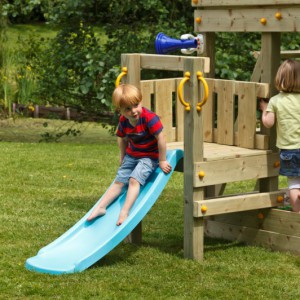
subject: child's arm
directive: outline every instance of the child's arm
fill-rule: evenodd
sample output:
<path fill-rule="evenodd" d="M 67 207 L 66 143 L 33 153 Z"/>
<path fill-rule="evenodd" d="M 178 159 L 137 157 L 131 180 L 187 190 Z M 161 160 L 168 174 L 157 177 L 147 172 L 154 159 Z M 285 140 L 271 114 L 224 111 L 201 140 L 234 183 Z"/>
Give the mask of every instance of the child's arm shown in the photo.
<path fill-rule="evenodd" d="M 166 158 L 166 143 L 165 138 L 163 132 L 160 132 L 156 137 L 158 143 L 159 157 L 159 167 L 164 171 L 162 172 L 167 173 L 171 172 L 172 168 L 172 167 L 168 162 Z"/>
<path fill-rule="evenodd" d="M 268 103 L 264 101 L 260 101 L 260 108 L 262 111 L 262 121 L 263 125 L 267 128 L 271 128 L 275 123 L 275 114 L 272 112 L 265 111 L 267 110 Z"/>
<path fill-rule="evenodd" d="M 124 157 L 126 153 L 126 149 L 128 144 L 128 139 L 126 137 L 122 138 L 121 137 L 117 137 L 117 141 L 120 151 L 120 164 L 122 164 Z"/>

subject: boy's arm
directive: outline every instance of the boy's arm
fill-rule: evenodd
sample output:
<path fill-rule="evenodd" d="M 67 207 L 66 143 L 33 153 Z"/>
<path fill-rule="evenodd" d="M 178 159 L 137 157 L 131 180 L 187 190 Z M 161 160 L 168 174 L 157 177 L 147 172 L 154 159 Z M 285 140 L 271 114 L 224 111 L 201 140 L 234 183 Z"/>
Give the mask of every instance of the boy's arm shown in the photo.
<path fill-rule="evenodd" d="M 163 132 L 160 132 L 156 137 L 158 143 L 159 157 L 159 166 L 163 171 L 165 173 L 169 173 L 172 169 L 172 167 L 168 162 L 166 158 L 166 143 L 165 138 Z"/>
<path fill-rule="evenodd" d="M 117 141 L 120 151 L 120 164 L 122 164 L 124 157 L 126 153 L 126 149 L 128 144 L 128 139 L 126 137 L 122 138 L 121 137 L 117 137 Z"/>

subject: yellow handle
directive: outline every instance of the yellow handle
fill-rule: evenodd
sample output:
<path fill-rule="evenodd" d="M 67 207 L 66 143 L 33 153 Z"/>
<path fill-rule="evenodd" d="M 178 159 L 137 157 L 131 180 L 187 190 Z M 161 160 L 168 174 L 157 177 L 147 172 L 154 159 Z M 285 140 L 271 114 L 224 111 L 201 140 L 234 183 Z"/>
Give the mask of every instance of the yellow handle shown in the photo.
<path fill-rule="evenodd" d="M 204 94 L 203 98 L 201 102 L 197 103 L 197 111 L 201 111 L 202 107 L 206 102 L 208 98 L 209 93 L 209 89 L 206 81 L 203 76 L 202 72 L 198 71 L 200 72 L 197 72 L 197 76 L 198 80 L 200 80 L 202 82 L 204 89 Z"/>
<path fill-rule="evenodd" d="M 118 87 L 120 84 L 121 78 L 126 75 L 127 75 L 127 67 L 123 67 L 122 70 L 122 71 L 118 76 L 115 83 L 115 87 Z"/>
<path fill-rule="evenodd" d="M 186 102 L 183 98 L 182 92 L 183 90 L 183 86 L 187 80 L 188 81 L 190 78 L 190 72 L 185 72 L 184 77 L 181 81 L 178 87 L 178 95 L 179 99 L 183 106 L 185 106 L 185 110 L 188 111 L 190 111 L 191 107 L 190 109 L 190 104 Z"/>

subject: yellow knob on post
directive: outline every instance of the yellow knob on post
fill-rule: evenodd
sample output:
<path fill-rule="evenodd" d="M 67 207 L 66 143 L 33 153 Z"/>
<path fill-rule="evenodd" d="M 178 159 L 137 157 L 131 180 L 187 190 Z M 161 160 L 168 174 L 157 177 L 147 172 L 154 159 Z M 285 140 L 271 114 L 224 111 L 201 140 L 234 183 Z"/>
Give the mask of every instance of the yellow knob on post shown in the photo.
<path fill-rule="evenodd" d="M 277 168 L 280 166 L 280 161 L 276 161 L 274 164 L 274 167 Z"/>
<path fill-rule="evenodd" d="M 203 20 L 199 17 L 198 16 L 195 20 L 197 24 L 200 24 L 202 21 Z"/>
<path fill-rule="evenodd" d="M 263 220 L 264 218 L 264 214 L 260 212 L 261 213 L 258 213 L 257 217 L 259 218 L 257 219 Z"/>
<path fill-rule="evenodd" d="M 201 205 L 201 210 L 202 214 L 206 213 L 207 211 L 207 206 L 205 205 Z"/>
<path fill-rule="evenodd" d="M 200 171 L 198 174 L 199 178 L 201 179 L 205 176 L 205 172 L 204 171 Z"/>
<path fill-rule="evenodd" d="M 282 14 L 279 12 L 278 11 L 275 15 L 275 18 L 278 20 L 282 19 Z"/>
<path fill-rule="evenodd" d="M 277 202 L 280 203 L 282 203 L 284 199 L 285 198 L 281 195 L 280 194 L 277 198 Z"/>
<path fill-rule="evenodd" d="M 262 25 L 266 25 L 267 23 L 267 19 L 266 18 L 262 18 L 261 17 L 260 22 Z"/>

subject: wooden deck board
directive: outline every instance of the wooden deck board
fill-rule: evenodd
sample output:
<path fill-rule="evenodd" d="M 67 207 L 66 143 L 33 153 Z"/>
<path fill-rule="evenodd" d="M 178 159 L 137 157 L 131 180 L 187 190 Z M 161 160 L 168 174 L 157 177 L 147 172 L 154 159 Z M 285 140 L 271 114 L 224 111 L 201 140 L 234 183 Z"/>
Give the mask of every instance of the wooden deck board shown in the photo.
<path fill-rule="evenodd" d="M 248 149 L 235 146 L 222 145 L 214 143 L 204 143 L 204 156 L 203 161 L 225 160 L 226 159 L 238 158 L 248 156 L 253 156 L 265 154 L 273 152 L 270 150 Z M 183 149 L 183 142 L 173 142 L 167 144 L 167 148 L 170 150 L 175 149 Z"/>

